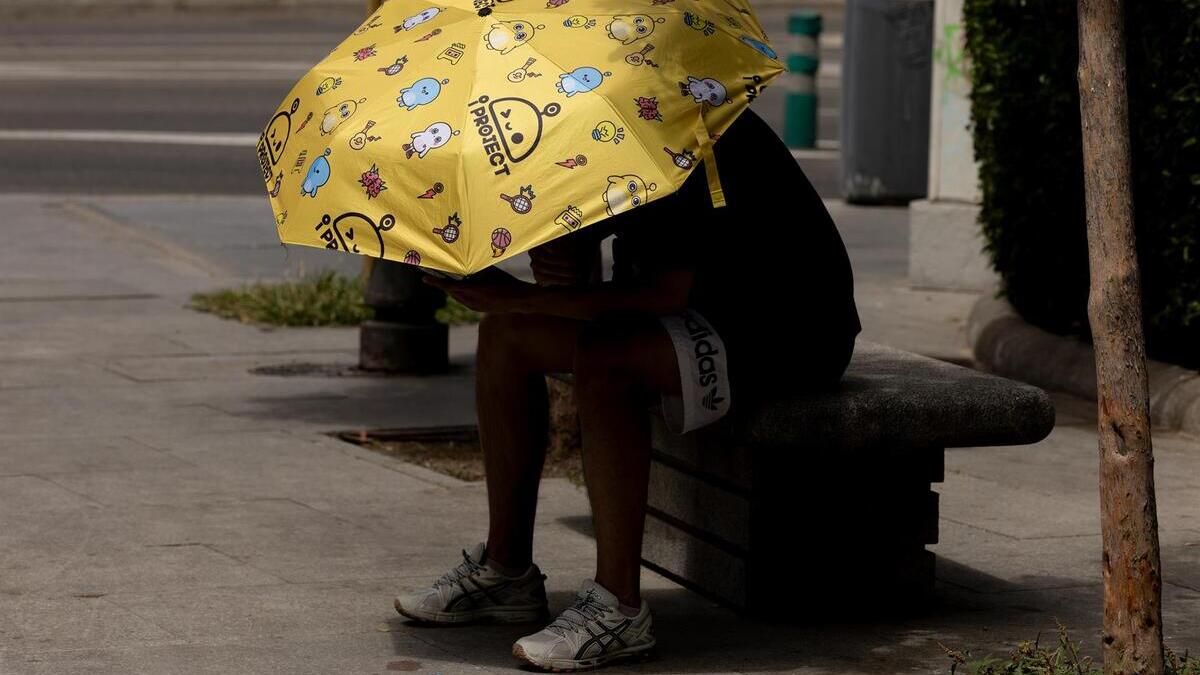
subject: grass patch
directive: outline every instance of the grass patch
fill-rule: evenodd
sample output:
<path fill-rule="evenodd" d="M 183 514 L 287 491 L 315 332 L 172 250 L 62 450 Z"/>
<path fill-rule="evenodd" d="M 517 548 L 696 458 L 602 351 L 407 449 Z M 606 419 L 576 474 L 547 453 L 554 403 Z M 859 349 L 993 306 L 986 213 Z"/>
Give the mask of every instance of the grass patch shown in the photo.
<path fill-rule="evenodd" d="M 237 288 L 193 295 L 189 307 L 195 310 L 246 323 L 274 326 L 305 327 L 357 325 L 373 316 L 373 310 L 363 304 L 364 281 L 360 278 L 350 278 L 328 270 L 316 274 L 302 275 L 294 280 L 270 283 L 254 283 Z M 438 321 L 451 325 L 478 323 L 482 314 L 468 309 L 452 298 L 435 314 Z"/>
<path fill-rule="evenodd" d="M 1079 643 L 1072 642 L 1065 626 L 1060 623 L 1057 629 L 1057 643 L 1052 648 L 1041 645 L 1041 636 L 1032 641 L 1023 641 L 1004 659 L 989 656 L 982 659 L 972 660 L 969 652 L 957 651 L 941 645 L 951 662 L 950 675 L 961 673 L 965 675 L 1103 675 L 1103 669 L 1096 666 L 1091 658 L 1080 655 Z M 1186 652 L 1181 656 L 1166 648 L 1166 675 L 1200 675 L 1200 660 L 1189 658 Z"/>

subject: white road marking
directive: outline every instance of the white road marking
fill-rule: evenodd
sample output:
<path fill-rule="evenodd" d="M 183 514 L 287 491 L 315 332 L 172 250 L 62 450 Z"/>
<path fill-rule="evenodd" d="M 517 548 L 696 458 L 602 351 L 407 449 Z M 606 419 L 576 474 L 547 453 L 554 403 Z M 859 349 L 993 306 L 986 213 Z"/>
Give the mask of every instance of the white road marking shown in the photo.
<path fill-rule="evenodd" d="M 0 65 L 0 71 L 35 71 L 45 69 L 57 70 L 62 69 L 87 70 L 121 69 L 158 71 L 163 70 L 175 71 L 184 70 L 222 70 L 234 72 L 249 70 L 293 70 L 310 66 L 311 63 L 297 60 L 291 61 L 266 60 L 242 61 L 226 59 L 112 59 L 98 60 L 92 59 L 21 61 L 8 61 Z"/>
<path fill-rule="evenodd" d="M 0 80 L 125 80 L 210 81 L 272 81 L 297 79 L 312 67 L 312 63 L 294 62 L 259 62 L 251 64 L 226 61 L 130 61 L 20 62 L 9 61 L 0 64 Z"/>
<path fill-rule="evenodd" d="M 27 142 L 33 141 L 58 142 L 140 143 L 145 144 L 214 146 L 233 147 L 254 147 L 260 135 L 249 133 L 163 131 L 110 130 L 84 130 L 0 129 L 0 142 L 6 141 Z"/>

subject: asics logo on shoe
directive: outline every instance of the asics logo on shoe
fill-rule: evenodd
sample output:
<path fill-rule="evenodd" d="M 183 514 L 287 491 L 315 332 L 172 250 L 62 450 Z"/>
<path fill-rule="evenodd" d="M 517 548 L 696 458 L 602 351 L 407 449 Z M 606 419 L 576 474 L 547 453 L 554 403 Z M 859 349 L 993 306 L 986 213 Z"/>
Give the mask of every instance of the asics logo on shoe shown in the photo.
<path fill-rule="evenodd" d="M 576 652 L 575 659 L 579 660 L 605 654 L 614 644 L 618 644 L 622 648 L 627 647 L 627 643 L 621 636 L 632 624 L 631 620 L 627 619 L 609 629 L 598 623 L 593 624 L 601 629 L 600 633 L 593 631 L 591 626 L 584 626 L 584 628 L 591 636 Z M 587 654 L 594 645 L 599 648 L 598 652 Z M 605 641 L 606 636 L 609 640 Z"/>
<path fill-rule="evenodd" d="M 493 594 L 510 586 L 512 582 L 507 580 L 499 582 L 490 586 L 485 586 L 475 579 L 468 576 L 465 580 L 470 581 L 475 588 L 469 590 L 464 583 L 463 579 L 458 579 L 458 584 L 462 594 L 450 601 L 445 609 L 450 610 L 458 608 L 459 604 L 465 601 L 469 602 L 473 608 L 481 606 L 480 598 L 484 598 L 492 604 L 497 605 L 501 604 Z"/>

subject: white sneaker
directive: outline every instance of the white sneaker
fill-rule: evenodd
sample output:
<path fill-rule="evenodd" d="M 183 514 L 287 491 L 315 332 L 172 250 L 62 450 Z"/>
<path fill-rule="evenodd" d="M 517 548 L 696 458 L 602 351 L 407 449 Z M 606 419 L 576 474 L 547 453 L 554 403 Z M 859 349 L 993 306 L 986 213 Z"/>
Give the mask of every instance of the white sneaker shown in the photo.
<path fill-rule="evenodd" d="M 485 545 L 481 543 L 469 550 L 462 550 L 464 562 L 447 572 L 430 587 L 398 596 L 394 602 L 395 609 L 403 616 L 426 623 L 445 624 L 459 624 L 481 622 L 516 623 L 544 620 L 548 615 L 544 576 L 534 564 L 520 577 L 508 577 L 493 569 L 485 561 Z"/>
<path fill-rule="evenodd" d="M 520 639 L 513 646 L 513 655 L 539 668 L 557 672 L 578 670 L 598 667 L 614 660 L 648 653 L 656 644 L 648 604 L 643 600 L 638 616 L 628 617 L 618 609 L 619 602 L 614 595 L 592 580 L 587 580 L 583 584 L 574 604 L 566 609 L 557 619 L 540 632 Z"/>

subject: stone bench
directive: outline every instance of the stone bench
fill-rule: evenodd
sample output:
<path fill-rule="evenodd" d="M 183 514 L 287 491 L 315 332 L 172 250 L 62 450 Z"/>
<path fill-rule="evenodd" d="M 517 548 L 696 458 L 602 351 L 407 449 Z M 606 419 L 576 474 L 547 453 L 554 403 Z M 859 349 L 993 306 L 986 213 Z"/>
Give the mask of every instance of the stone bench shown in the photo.
<path fill-rule="evenodd" d="M 937 542 L 939 502 L 930 484 L 943 481 L 944 448 L 1029 444 L 1045 438 L 1053 427 L 1055 410 L 1041 389 L 861 340 L 838 391 L 803 395 L 735 408 L 729 419 L 684 436 L 671 435 L 657 416 L 654 421 L 653 456 L 643 559 L 646 566 L 714 599 L 761 614 L 794 600 L 804 606 L 818 600 L 883 602 L 893 605 L 926 597 L 933 587 L 934 555 L 924 547 Z"/>

